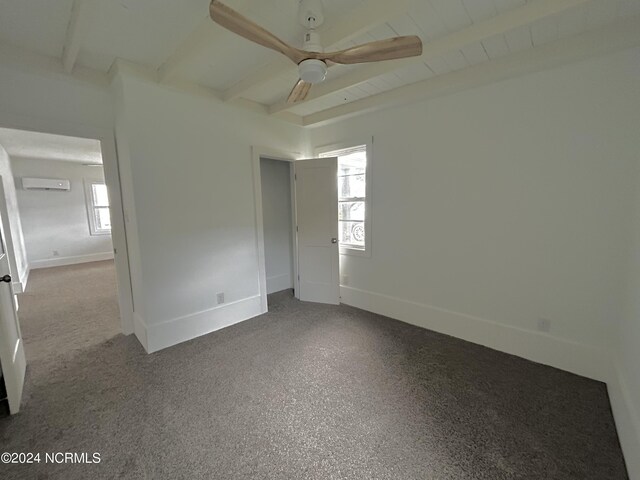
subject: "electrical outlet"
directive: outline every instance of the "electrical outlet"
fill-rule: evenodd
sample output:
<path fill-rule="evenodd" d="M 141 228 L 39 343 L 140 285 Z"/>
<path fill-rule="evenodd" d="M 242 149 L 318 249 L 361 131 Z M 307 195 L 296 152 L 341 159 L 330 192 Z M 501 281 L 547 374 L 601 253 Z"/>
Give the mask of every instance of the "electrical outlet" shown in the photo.
<path fill-rule="evenodd" d="M 225 301 L 225 297 L 223 292 L 219 293 L 217 293 L 217 304 L 223 304 Z"/>
<path fill-rule="evenodd" d="M 541 332 L 547 333 L 550 332 L 551 328 L 551 320 L 543 318 L 539 318 L 537 322 L 537 330 Z"/>
<path fill-rule="evenodd" d="M 52 253 L 53 256 L 55 257 L 59 256 L 59 251 L 57 250 L 53 250 Z"/>

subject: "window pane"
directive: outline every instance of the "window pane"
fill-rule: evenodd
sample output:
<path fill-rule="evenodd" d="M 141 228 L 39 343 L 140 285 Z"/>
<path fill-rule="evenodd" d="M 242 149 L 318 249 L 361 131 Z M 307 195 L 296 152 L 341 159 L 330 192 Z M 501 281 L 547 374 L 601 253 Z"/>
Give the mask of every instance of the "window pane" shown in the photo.
<path fill-rule="evenodd" d="M 362 146 L 355 149 L 348 150 L 347 152 L 338 152 L 337 156 L 338 156 L 340 163 L 347 165 L 359 166 L 364 167 L 366 164 L 366 146 Z"/>
<path fill-rule="evenodd" d="M 366 173 L 366 164 L 358 165 L 350 165 L 339 161 L 338 172 L 338 176 L 351 175 L 362 174 Z"/>
<path fill-rule="evenodd" d="M 321 154 L 320 157 L 338 157 L 338 185 L 339 207 L 339 242 L 340 246 L 365 251 L 366 178 L 367 168 L 367 145 L 362 145 L 354 147 Z"/>
<path fill-rule="evenodd" d="M 339 220 L 352 220 L 365 221 L 365 202 L 340 202 L 339 207 Z"/>
<path fill-rule="evenodd" d="M 107 189 L 105 184 L 94 183 L 92 184 L 93 202 L 95 207 L 105 207 L 109 206 L 109 202 L 108 198 Z"/>
<path fill-rule="evenodd" d="M 95 222 L 96 230 L 99 231 L 110 230 L 111 228 L 110 212 L 108 207 L 98 207 L 94 209 L 95 215 Z"/>
<path fill-rule="evenodd" d="M 365 229 L 364 222 L 359 222 L 339 221 L 339 236 L 340 244 L 345 244 L 364 248 L 365 244 Z"/>
<path fill-rule="evenodd" d="M 361 198 L 365 197 L 366 191 L 366 176 L 364 175 L 357 175 L 341 177 L 338 177 L 338 182 L 339 198 L 349 198 L 356 197 Z"/>

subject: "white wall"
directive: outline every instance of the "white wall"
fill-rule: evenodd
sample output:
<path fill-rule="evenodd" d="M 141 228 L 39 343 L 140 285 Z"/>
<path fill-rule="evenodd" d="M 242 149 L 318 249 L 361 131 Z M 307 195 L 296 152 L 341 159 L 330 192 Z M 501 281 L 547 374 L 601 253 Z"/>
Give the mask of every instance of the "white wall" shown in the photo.
<path fill-rule="evenodd" d="M 102 167 L 92 167 L 68 161 L 55 161 L 44 159 L 23 158 L 13 156 L 11 161 L 17 189 L 17 196 L 22 222 L 28 258 L 31 268 L 44 267 L 93 261 L 113 257 L 113 249 L 110 235 L 91 235 L 88 220 L 84 181 L 105 181 Z M 71 191 L 25 190 L 21 187 L 22 177 L 53 178 L 70 179 Z"/>
<path fill-rule="evenodd" d="M 631 478 L 640 479 L 640 420 L 640 356 L 640 197 L 636 198 L 635 238 L 629 294 L 625 297 L 630 230 L 640 150 L 640 49 L 636 48 L 409 106 L 360 117 L 312 130 L 311 141 L 316 146 L 374 135 L 373 159 L 372 258 L 341 256 L 341 274 L 349 276 L 349 285 L 340 288 L 344 302 L 607 382 Z M 551 319 L 551 331 L 545 335 L 536 331 L 538 318 Z"/>
<path fill-rule="evenodd" d="M 294 288 L 293 275 L 292 208 L 291 199 L 291 193 L 290 162 L 261 158 L 260 164 L 262 191 L 265 261 L 267 289 L 268 294 Z"/>
<path fill-rule="evenodd" d="M 105 174 L 109 185 L 114 211 L 126 213 L 129 206 L 120 204 L 118 191 L 119 176 L 113 132 L 114 124 L 114 99 L 107 79 L 82 67 L 76 66 L 73 78 L 64 72 L 59 60 L 0 45 L 0 122 L 0 126 L 56 134 L 97 139 L 101 140 Z M 124 215 L 120 214 L 112 217 L 114 247 L 119 251 L 115 259 L 118 284 L 118 292 L 123 333 L 133 333 L 132 290 L 129 274 L 127 252 L 127 241 L 124 228 Z"/>
<path fill-rule="evenodd" d="M 148 350 L 153 351 L 217 329 L 261 313 L 257 248 L 256 215 L 253 191 L 251 145 L 295 151 L 301 148 L 301 129 L 223 104 L 204 96 L 189 95 L 123 73 L 117 81 L 118 96 L 117 129 L 119 154 L 125 176 L 129 176 L 135 211 L 129 220 L 135 222 L 136 230 L 129 238 L 135 289 L 141 292 L 136 299 L 136 333 Z M 216 301 L 216 293 L 225 294 L 225 304 L 219 306 Z"/>
<path fill-rule="evenodd" d="M 13 277 L 14 289 L 17 293 L 22 292 L 26 286 L 27 279 L 29 271 L 22 225 L 17 199 L 16 192 L 12 170 L 11 159 L 6 150 L 0 144 L 0 174 L 2 180 L 5 198 L 2 204 L 2 213 L 3 219 L 9 223 L 4 225 L 5 238 L 11 271 Z"/>
<path fill-rule="evenodd" d="M 622 445 L 625 452 L 630 478 L 635 480 L 640 479 L 640 324 L 640 158 L 638 164 L 637 186 L 633 224 L 632 239 L 630 247 L 628 285 L 624 315 L 621 320 L 613 350 L 613 356 L 617 371 L 617 376 L 613 378 L 609 385 L 610 396 Z"/>
<path fill-rule="evenodd" d="M 31 127 L 37 123 L 44 126 L 51 124 L 52 130 L 61 130 L 60 124 L 70 123 L 113 128 L 113 103 L 108 85 L 104 80 L 93 78 L 88 74 L 85 78 L 70 77 L 64 73 L 58 59 L 48 58 L 0 45 L 0 117 L 0 126 L 5 127 Z"/>
<path fill-rule="evenodd" d="M 341 270 L 349 279 L 349 286 L 342 289 L 344 301 L 373 309 L 464 338 L 596 378 L 605 379 L 608 372 L 605 349 L 610 347 L 615 324 L 621 313 L 626 241 L 630 216 L 633 171 L 639 147 L 637 128 L 640 123 L 640 97 L 637 86 L 640 49 L 636 49 L 510 80 L 407 107 L 379 112 L 312 130 L 314 146 L 374 136 L 373 162 L 372 258 L 342 256 Z M 536 333 L 538 318 L 552 320 L 549 336 Z"/>

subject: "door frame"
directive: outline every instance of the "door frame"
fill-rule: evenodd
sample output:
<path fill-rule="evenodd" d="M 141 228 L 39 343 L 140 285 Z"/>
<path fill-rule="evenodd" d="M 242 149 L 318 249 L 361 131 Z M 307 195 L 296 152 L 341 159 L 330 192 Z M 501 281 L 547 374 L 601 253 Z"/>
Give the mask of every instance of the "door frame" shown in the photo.
<path fill-rule="evenodd" d="M 265 158 L 288 162 L 290 169 L 290 176 L 292 231 L 294 290 L 295 297 L 299 298 L 298 267 L 298 248 L 296 230 L 295 180 L 294 175 L 293 163 L 303 157 L 301 153 L 284 151 L 267 147 L 252 146 L 252 164 L 256 234 L 256 248 L 258 261 L 259 279 L 259 288 L 262 314 L 268 312 L 264 234 L 264 225 L 260 159 Z"/>
<path fill-rule="evenodd" d="M 125 218 L 125 214 L 120 175 L 120 168 L 117 155 L 115 135 L 113 129 L 48 119 L 6 114 L 3 111 L 0 115 L 0 127 L 50 134 L 61 135 L 97 140 L 101 141 L 101 147 L 105 180 L 110 194 L 112 221 L 112 239 L 118 289 L 118 300 L 120 311 L 122 334 L 129 335 L 134 332 L 133 313 L 133 299 Z"/>

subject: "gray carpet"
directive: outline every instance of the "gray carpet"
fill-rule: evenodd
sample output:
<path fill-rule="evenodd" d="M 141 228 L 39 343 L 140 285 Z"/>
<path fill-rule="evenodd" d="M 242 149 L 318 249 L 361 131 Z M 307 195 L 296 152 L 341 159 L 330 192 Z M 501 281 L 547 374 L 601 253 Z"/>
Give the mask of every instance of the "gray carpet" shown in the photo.
<path fill-rule="evenodd" d="M 305 304 L 283 295 L 270 299 L 271 313 L 148 356 L 134 338 L 121 336 L 30 363 L 22 414 L 0 421 L 1 450 L 99 452 L 103 461 L 97 465 L 0 465 L 1 478 L 259 479 L 574 479 L 621 480 L 627 477 L 610 410 L 606 389 L 603 384 L 349 307 Z"/>
<path fill-rule="evenodd" d="M 18 296 L 21 328 L 25 343 L 28 362 L 45 359 L 64 351 L 83 349 L 103 342 L 119 334 L 121 330 L 117 298 L 115 268 L 113 260 L 34 270 L 30 274 L 26 292 Z"/>

